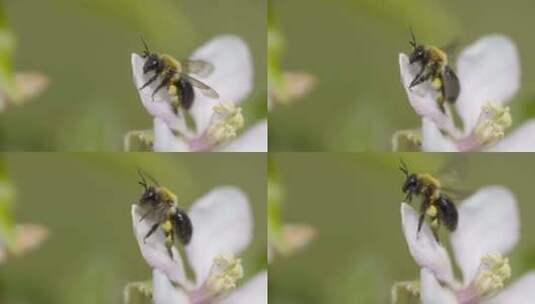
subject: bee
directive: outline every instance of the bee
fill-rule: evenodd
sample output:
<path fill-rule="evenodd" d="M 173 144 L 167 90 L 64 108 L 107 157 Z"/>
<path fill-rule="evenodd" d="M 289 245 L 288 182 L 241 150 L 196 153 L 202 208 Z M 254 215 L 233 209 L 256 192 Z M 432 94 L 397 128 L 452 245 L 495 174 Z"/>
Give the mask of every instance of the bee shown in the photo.
<path fill-rule="evenodd" d="M 405 201 L 410 204 L 414 195 L 421 196 L 422 200 L 420 211 L 417 234 L 419 233 L 421 229 L 426 216 L 429 218 L 431 229 L 436 240 L 439 241 L 438 233 L 441 225 L 445 225 L 449 231 L 455 231 L 458 223 L 458 212 L 456 206 L 448 195 L 444 193 L 441 183 L 438 179 L 428 173 L 410 173 L 405 163 L 400 159 L 400 169 L 405 176 L 405 180 L 402 186 L 402 192 L 406 194 Z"/>
<path fill-rule="evenodd" d="M 445 108 L 444 104 L 447 102 L 453 104 L 459 95 L 461 89 L 459 79 L 448 63 L 448 56 L 446 52 L 435 46 L 417 44 L 413 31 L 411 30 L 411 41 L 408 42 L 412 46 L 413 50 L 409 57 L 409 64 L 420 63 L 420 70 L 411 82 L 408 88 L 411 88 L 424 82 L 430 79 L 432 87 L 439 93 L 437 101 L 441 111 L 445 114 Z"/>
<path fill-rule="evenodd" d="M 214 67 L 211 63 L 201 60 L 184 60 L 180 61 L 167 54 L 160 54 L 150 51 L 145 41 L 141 39 L 145 49 L 141 57 L 145 59 L 143 67 L 143 74 L 152 73 L 154 74 L 138 89 L 142 90 L 161 77 L 161 81 L 152 93 L 153 99 L 157 92 L 163 88 L 166 88 L 171 98 L 170 104 L 175 114 L 177 114 L 180 107 L 188 110 L 192 107 L 195 97 L 194 87 L 199 89 L 205 96 L 215 99 L 219 98 L 219 94 L 207 85 L 189 75 L 194 74 L 204 78 L 209 75 L 214 71 Z"/>
<path fill-rule="evenodd" d="M 138 169 L 138 173 L 141 179 L 139 183 L 143 188 L 143 193 L 137 204 L 146 211 L 139 220 L 140 222 L 146 219 L 154 220 L 154 223 L 144 237 L 144 241 L 152 235 L 159 227 L 163 230 L 165 237 L 165 245 L 171 258 L 173 257 L 171 248 L 175 243 L 175 237 L 178 238 L 183 245 L 187 245 L 190 241 L 192 237 L 193 231 L 192 223 L 187 213 L 179 207 L 176 195 L 167 188 L 162 186 L 153 178 L 149 175 Z M 150 186 L 145 177 L 146 176 L 155 184 Z"/>

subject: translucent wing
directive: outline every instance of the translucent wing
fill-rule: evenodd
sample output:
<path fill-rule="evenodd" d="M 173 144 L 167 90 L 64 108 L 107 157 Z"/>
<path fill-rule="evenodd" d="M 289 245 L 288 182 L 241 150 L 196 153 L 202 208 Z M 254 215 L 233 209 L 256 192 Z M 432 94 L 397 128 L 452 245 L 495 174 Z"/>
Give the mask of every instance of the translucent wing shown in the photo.
<path fill-rule="evenodd" d="M 198 75 L 198 76 L 202 77 L 206 77 L 210 75 L 214 70 L 214 66 L 210 63 L 205 61 L 199 60 L 184 60 L 182 62 L 185 73 Z"/>
<path fill-rule="evenodd" d="M 181 73 L 181 77 L 186 80 L 193 86 L 201 90 L 201 91 L 205 96 L 216 99 L 219 98 L 219 94 L 214 90 L 207 85 L 200 81 L 184 73 Z"/>
<path fill-rule="evenodd" d="M 435 175 L 442 183 L 441 190 L 456 201 L 462 200 L 474 192 L 466 188 L 465 182 L 466 178 L 466 171 L 468 167 L 468 161 L 465 157 L 459 156 L 455 156 L 447 159 L 441 168 L 437 172 Z"/>

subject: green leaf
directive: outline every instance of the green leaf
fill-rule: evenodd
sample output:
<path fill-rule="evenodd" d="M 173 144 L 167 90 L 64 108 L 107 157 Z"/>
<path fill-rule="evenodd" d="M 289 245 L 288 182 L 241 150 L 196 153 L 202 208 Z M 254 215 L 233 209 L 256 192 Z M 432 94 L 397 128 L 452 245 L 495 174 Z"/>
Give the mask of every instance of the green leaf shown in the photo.
<path fill-rule="evenodd" d="M 149 280 L 145 282 L 134 282 L 128 283 L 124 290 L 124 304 L 152 304 L 152 284 Z"/>

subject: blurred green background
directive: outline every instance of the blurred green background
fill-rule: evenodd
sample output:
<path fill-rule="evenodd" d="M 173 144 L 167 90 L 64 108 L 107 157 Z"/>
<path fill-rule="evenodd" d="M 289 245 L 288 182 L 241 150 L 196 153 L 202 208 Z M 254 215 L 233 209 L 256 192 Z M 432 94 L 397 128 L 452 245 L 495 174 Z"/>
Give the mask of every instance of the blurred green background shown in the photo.
<path fill-rule="evenodd" d="M 285 39 L 285 52 L 282 59 L 282 69 L 310 72 L 319 78 L 317 86 L 308 96 L 290 106 L 278 108 L 270 114 L 269 144 L 272 151 L 340 151 L 391 150 L 391 136 L 396 130 L 420 127 L 420 120 L 409 105 L 406 95 L 400 84 L 398 52 L 409 52 L 409 26 L 413 27 L 418 41 L 443 47 L 458 39 L 460 49 L 485 34 L 500 33 L 508 35 L 517 43 L 521 56 L 522 86 L 511 107 L 514 126 L 535 115 L 535 57 L 535 41 L 533 37 L 535 2 L 531 0 L 502 1 L 498 0 L 479 1 L 445 0 L 296 0 L 292 1 L 272 0 L 270 4 L 278 26 Z"/>
<path fill-rule="evenodd" d="M 138 184 L 137 167 L 143 168 L 176 193 L 184 207 L 189 207 L 194 200 L 218 185 L 234 185 L 239 187 L 249 196 L 255 219 L 254 242 L 243 254 L 245 280 L 266 267 L 266 157 L 262 154 L 200 154 L 92 153 L 67 154 L 59 153 L 19 153 L 4 155 L 17 195 L 15 207 L 17 221 L 41 224 L 49 229 L 51 235 L 40 248 L 0 266 L 0 303 L 11 304 L 40 303 L 45 304 L 122 303 L 122 292 L 127 282 L 145 280 L 151 278 L 151 272 L 141 255 L 132 231 L 130 207 L 139 197 L 142 190 Z"/>
<path fill-rule="evenodd" d="M 283 304 L 304 303 L 310 304 L 329 303 L 390 303 L 390 288 L 394 282 L 418 279 L 419 270 L 409 254 L 401 229 L 400 215 L 402 173 L 398 170 L 399 158 L 403 158 L 411 170 L 433 172 L 455 170 L 460 178 L 457 182 L 461 189 L 475 191 L 485 185 L 504 185 L 514 193 L 519 204 L 522 229 L 520 242 L 509 257 L 512 269 L 512 281 L 535 267 L 535 223 L 532 218 L 535 212 L 533 183 L 535 172 L 525 169 L 527 164 L 535 163 L 535 156 L 527 154 L 464 154 L 461 159 L 452 159 L 445 154 L 329 153 L 277 153 L 270 158 L 278 171 L 280 181 L 286 192 L 284 211 L 285 221 L 307 223 L 318 230 L 318 238 L 312 241 L 309 246 L 293 257 L 277 259 L 269 267 L 269 303 Z M 461 172 L 455 168 L 464 168 Z M 442 169 L 445 165 L 451 168 Z"/>
<path fill-rule="evenodd" d="M 115 151 L 122 150 L 123 137 L 129 131 L 135 129 L 148 129 L 152 127 L 152 119 L 142 106 L 132 81 L 130 53 L 142 51 L 140 36 L 144 37 L 153 49 L 173 54 L 180 58 L 187 57 L 195 48 L 216 35 L 226 33 L 236 34 L 244 38 L 250 46 L 254 58 L 255 72 L 255 87 L 244 107 L 246 125 L 266 116 L 266 0 L 214 0 L 210 1 L 176 0 L 44 0 L 37 1 L 4 0 L 0 5 L 4 5 L 9 23 L 17 44 L 14 54 L 14 69 L 18 71 L 35 70 L 47 75 L 51 82 L 50 87 L 39 97 L 20 107 L 15 107 L 0 115 L 0 150 L 24 150 Z"/>

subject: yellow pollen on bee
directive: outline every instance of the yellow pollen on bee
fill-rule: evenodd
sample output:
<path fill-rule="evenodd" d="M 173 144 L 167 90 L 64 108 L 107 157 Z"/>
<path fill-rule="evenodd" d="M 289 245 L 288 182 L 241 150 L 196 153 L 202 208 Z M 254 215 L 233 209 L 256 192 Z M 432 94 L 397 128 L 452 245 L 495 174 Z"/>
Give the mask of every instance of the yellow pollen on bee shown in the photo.
<path fill-rule="evenodd" d="M 162 229 L 166 232 L 168 232 L 172 230 L 172 225 L 171 221 L 168 220 L 163 223 L 162 224 Z"/>
<path fill-rule="evenodd" d="M 432 205 L 427 208 L 426 213 L 428 216 L 433 218 L 436 217 L 438 212 L 437 213 L 437 208 L 434 206 Z"/>
<path fill-rule="evenodd" d="M 431 84 L 432 84 L 432 87 L 436 90 L 438 90 L 442 88 L 442 82 L 440 78 L 434 78 Z"/>

